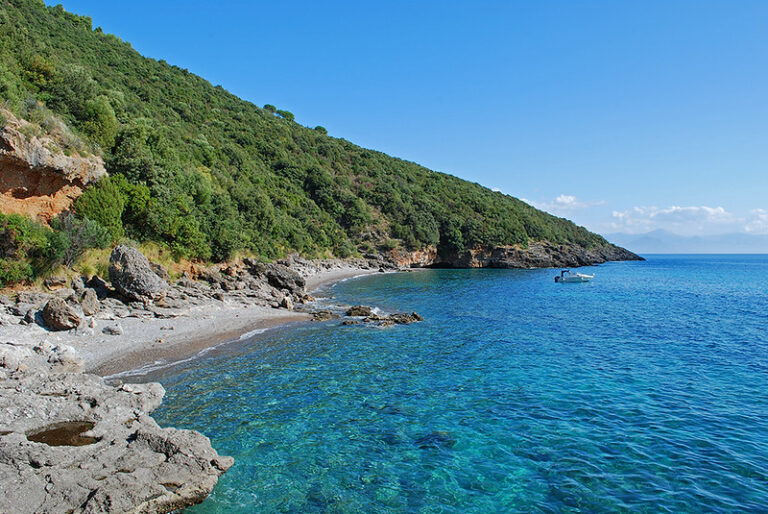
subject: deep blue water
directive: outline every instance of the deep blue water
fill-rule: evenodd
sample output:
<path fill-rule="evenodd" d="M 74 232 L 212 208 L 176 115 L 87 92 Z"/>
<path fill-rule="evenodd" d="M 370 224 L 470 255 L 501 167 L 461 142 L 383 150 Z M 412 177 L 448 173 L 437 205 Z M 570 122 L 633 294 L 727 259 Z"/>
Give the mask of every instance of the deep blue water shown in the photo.
<path fill-rule="evenodd" d="M 222 479 L 210 498 L 190 512 L 564 512 L 631 511 L 652 512 L 758 512 L 768 507 L 768 256 L 651 256 L 646 263 L 609 263 L 593 269 L 598 277 L 591 284 L 554 284 L 555 270 L 437 270 L 370 276 L 337 284 L 329 292 L 341 303 L 375 305 L 386 311 L 417 311 L 425 317 L 424 323 L 384 329 L 363 326 L 341 327 L 338 320 L 276 330 L 219 349 L 195 361 L 148 377 L 163 382 L 169 395 L 154 417 L 163 425 L 203 430 L 220 453 L 235 457 L 237 463 Z"/>

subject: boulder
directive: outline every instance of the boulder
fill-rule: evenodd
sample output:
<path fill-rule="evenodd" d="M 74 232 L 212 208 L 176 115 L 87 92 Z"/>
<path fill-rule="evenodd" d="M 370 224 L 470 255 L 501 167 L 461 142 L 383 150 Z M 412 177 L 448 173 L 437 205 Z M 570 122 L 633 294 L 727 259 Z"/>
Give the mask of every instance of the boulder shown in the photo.
<path fill-rule="evenodd" d="M 94 289 L 85 289 L 81 298 L 80 303 L 84 313 L 87 316 L 93 316 L 100 309 L 100 304 L 97 293 Z"/>
<path fill-rule="evenodd" d="M 280 264 L 269 264 L 265 270 L 265 274 L 270 285 L 280 289 L 286 289 L 293 293 L 298 292 L 303 293 L 306 282 L 304 278 L 300 274 L 284 265 Z"/>
<path fill-rule="evenodd" d="M 123 330 L 121 325 L 118 323 L 114 323 L 116 324 L 106 326 L 102 329 L 102 333 L 108 335 L 112 335 L 117 336 L 123 334 Z"/>
<path fill-rule="evenodd" d="M 290 311 L 294 310 L 294 305 L 292 300 L 290 296 L 285 296 L 281 302 L 280 305 Z"/>
<path fill-rule="evenodd" d="M 155 273 L 147 259 L 138 249 L 120 245 L 114 249 L 110 257 L 109 275 L 113 286 L 119 293 L 130 299 L 145 302 L 150 302 L 164 297 L 169 285 Z"/>
<path fill-rule="evenodd" d="M 45 324 L 48 328 L 55 331 L 75 329 L 82 321 L 82 319 L 75 309 L 62 299 L 58 298 L 52 298 L 46 304 L 42 312 L 42 317 Z"/>
<path fill-rule="evenodd" d="M 346 311 L 346 316 L 356 316 L 365 317 L 372 316 L 373 314 L 371 307 L 361 305 L 357 305 L 350 308 Z"/>

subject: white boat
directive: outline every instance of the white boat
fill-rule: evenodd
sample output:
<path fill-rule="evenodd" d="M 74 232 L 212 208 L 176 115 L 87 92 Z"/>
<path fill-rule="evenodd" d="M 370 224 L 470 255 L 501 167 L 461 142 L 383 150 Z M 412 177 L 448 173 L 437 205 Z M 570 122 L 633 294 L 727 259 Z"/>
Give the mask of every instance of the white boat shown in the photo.
<path fill-rule="evenodd" d="M 559 276 L 555 276 L 555 283 L 579 283 L 588 282 L 592 280 L 596 275 L 590 275 L 579 273 L 573 273 L 569 270 L 562 270 Z"/>

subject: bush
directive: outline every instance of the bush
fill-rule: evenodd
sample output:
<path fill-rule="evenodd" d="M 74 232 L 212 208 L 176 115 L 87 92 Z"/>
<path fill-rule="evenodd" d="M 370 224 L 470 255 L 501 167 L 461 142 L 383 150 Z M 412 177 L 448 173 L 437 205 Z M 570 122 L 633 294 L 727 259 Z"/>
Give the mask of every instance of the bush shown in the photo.
<path fill-rule="evenodd" d="M 69 213 L 56 219 L 52 224 L 53 232 L 50 236 L 50 245 L 46 260 L 50 267 L 55 268 L 57 264 L 71 267 L 89 248 L 107 248 L 110 243 L 110 232 L 95 221 L 88 219 L 79 219 Z"/>
<path fill-rule="evenodd" d="M 111 243 L 117 243 L 124 236 L 123 221 L 123 216 L 125 201 L 119 183 L 108 177 L 101 180 L 94 186 L 87 188 L 75 202 L 74 207 L 75 211 L 79 217 L 87 218 L 96 222 L 109 231 Z"/>

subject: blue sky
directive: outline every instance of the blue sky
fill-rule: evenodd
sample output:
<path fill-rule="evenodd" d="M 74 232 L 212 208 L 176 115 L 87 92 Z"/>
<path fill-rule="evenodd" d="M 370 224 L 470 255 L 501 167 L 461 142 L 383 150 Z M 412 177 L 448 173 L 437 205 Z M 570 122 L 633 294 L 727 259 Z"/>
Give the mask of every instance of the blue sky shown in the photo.
<path fill-rule="evenodd" d="M 640 232 L 661 228 L 685 235 L 730 232 L 768 233 L 768 1 L 510 1 L 254 2 L 150 1 L 114 2 L 64 0 L 66 10 L 91 16 L 96 25 L 127 40 L 141 53 L 186 68 L 258 105 L 270 103 L 293 112 L 299 124 L 326 126 L 330 134 L 500 190 L 602 233 Z"/>

